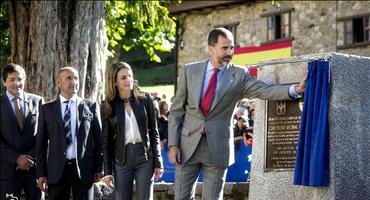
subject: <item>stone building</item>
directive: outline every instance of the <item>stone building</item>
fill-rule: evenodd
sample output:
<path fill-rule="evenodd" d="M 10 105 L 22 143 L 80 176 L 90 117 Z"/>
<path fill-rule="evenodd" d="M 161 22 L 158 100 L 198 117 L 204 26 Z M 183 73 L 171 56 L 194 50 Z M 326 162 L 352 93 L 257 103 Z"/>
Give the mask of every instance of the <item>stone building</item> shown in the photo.
<path fill-rule="evenodd" d="M 292 40 L 291 56 L 329 52 L 336 52 L 366 56 L 370 56 L 370 1 L 256 1 L 248 0 L 236 1 L 232 0 L 224 1 L 189 1 L 185 0 L 181 4 L 168 6 L 169 12 L 177 18 L 177 65 L 178 69 L 182 68 L 184 64 L 206 59 L 208 58 L 207 49 L 207 40 L 208 32 L 214 28 L 222 26 L 230 30 L 235 34 L 235 47 L 255 46 L 259 46 L 285 40 Z"/>

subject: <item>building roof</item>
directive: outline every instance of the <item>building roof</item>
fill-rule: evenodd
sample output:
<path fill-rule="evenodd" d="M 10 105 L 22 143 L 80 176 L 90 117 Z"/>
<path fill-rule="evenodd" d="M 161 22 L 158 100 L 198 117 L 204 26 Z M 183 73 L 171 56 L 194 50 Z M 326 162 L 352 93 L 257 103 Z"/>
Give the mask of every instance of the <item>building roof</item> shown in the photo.
<path fill-rule="evenodd" d="M 253 0 L 238 0 L 214 1 L 216 0 L 210 1 L 197 1 L 185 0 L 180 3 L 181 4 L 175 5 L 168 5 L 166 6 L 170 13 L 172 14 L 176 14 L 184 12 L 188 12 L 194 10 L 200 10 L 206 8 L 210 8 L 220 6 L 225 6 L 233 4 L 238 4 L 250 2 L 253 2 Z"/>

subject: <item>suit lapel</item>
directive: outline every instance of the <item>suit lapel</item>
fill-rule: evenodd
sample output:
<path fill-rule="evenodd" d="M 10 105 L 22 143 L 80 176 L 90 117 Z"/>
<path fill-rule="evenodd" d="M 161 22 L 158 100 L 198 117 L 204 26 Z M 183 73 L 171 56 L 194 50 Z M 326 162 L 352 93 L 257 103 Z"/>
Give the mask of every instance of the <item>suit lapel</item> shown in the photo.
<path fill-rule="evenodd" d="M 232 64 L 230 64 L 224 71 L 221 77 L 219 84 L 218 91 L 216 91 L 216 95 L 210 111 L 211 112 L 220 101 L 230 88 L 230 87 L 233 83 L 235 79 L 235 72 L 233 69 Z"/>
<path fill-rule="evenodd" d="M 121 123 L 122 124 L 121 128 L 122 127 L 121 131 L 117 131 L 117 133 L 120 133 L 124 134 L 125 132 L 125 108 L 123 107 L 123 103 L 117 96 L 114 101 L 115 106 L 114 107 L 114 116 L 116 117 L 117 121 L 117 123 Z"/>
<path fill-rule="evenodd" d="M 62 117 L 61 109 L 61 105 L 60 98 L 57 98 L 54 102 L 52 108 L 53 106 L 52 110 L 53 108 L 53 113 L 56 113 L 56 121 L 59 127 L 62 132 L 63 133 L 64 133 Z"/>
<path fill-rule="evenodd" d="M 137 100 L 133 98 L 133 99 L 130 100 L 130 104 L 135 118 L 137 122 L 141 137 L 144 138 L 146 132 L 145 127 L 146 127 L 145 123 L 146 123 L 144 118 L 143 118 L 145 111 L 144 112 L 145 106 L 143 102 L 145 100 Z"/>
<path fill-rule="evenodd" d="M 10 117 L 13 122 L 10 123 L 15 124 L 16 124 L 20 131 L 20 128 L 16 119 L 15 113 L 14 112 L 11 106 L 11 102 L 9 100 L 7 95 L 5 94 L 3 95 L 2 96 L 1 102 L 2 106 L 1 104 L 1 109 L 4 109 L 4 111 L 7 111 L 3 113 L 9 113 Z"/>
<path fill-rule="evenodd" d="M 193 82 L 194 80 L 194 84 L 193 85 L 195 86 L 193 95 L 196 95 L 196 102 L 198 102 L 199 110 L 201 110 L 200 108 L 202 92 L 203 84 L 208 61 L 207 61 L 199 63 L 193 70 L 192 73 L 194 77 Z"/>
<path fill-rule="evenodd" d="M 26 93 L 24 93 L 25 100 L 26 102 L 25 101 L 26 109 L 25 107 L 26 112 L 25 117 L 26 119 L 30 114 L 34 113 L 35 108 L 32 100 L 31 96 Z"/>
<path fill-rule="evenodd" d="M 84 120 L 84 118 L 88 118 L 92 117 L 92 115 L 91 111 L 90 111 L 88 106 L 82 98 L 78 97 L 77 97 L 76 101 L 77 107 L 76 116 L 77 120 L 76 129 L 76 136 L 78 136 L 79 130 L 82 120 Z"/>
<path fill-rule="evenodd" d="M 77 136 L 81 122 L 82 117 L 80 116 L 83 115 L 84 109 L 84 104 L 82 100 L 83 99 L 81 99 L 77 97 L 76 102 L 77 111 L 76 112 L 76 117 L 77 121 L 76 128 L 76 138 Z"/>

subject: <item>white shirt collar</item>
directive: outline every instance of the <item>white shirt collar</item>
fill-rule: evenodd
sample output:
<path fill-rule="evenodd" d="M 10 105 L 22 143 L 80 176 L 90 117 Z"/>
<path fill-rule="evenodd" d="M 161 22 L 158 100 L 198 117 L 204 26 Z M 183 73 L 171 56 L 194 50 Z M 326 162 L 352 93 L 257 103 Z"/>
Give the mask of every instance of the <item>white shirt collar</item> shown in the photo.
<path fill-rule="evenodd" d="M 20 90 L 19 100 L 20 99 L 22 101 L 27 102 L 25 99 L 25 95 L 23 90 Z M 13 101 L 14 98 L 17 98 L 15 96 L 10 93 L 11 92 L 6 91 L 6 94 L 7 96 L 10 101 Z"/>
<path fill-rule="evenodd" d="M 76 94 L 71 97 L 73 98 L 67 99 L 61 95 L 60 96 L 60 100 L 62 104 L 64 101 L 69 101 L 77 103 L 77 95 Z"/>
<path fill-rule="evenodd" d="M 213 71 L 214 67 L 215 68 L 211 62 L 211 60 L 209 60 L 207 66 L 206 71 L 208 72 L 209 71 Z M 219 68 L 221 73 L 218 74 L 221 74 L 226 68 L 227 66 L 228 68 L 229 64 L 225 64 L 227 65 L 224 65 Z"/>

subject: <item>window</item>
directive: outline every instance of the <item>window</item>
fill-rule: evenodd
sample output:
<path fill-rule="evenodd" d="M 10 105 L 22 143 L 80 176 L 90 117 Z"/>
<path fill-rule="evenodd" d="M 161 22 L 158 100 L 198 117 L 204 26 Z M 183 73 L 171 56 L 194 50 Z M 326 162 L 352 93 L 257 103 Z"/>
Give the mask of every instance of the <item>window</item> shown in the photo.
<path fill-rule="evenodd" d="M 224 25 L 223 27 L 227 29 L 233 34 L 234 38 L 236 37 L 236 29 L 238 24 L 230 24 L 228 25 Z"/>
<path fill-rule="evenodd" d="M 338 21 L 342 21 L 343 25 L 343 33 L 344 45 L 342 42 L 342 45 L 338 47 L 351 47 L 360 45 L 365 44 L 369 44 L 370 40 L 370 14 L 366 14 L 364 15 L 360 15 L 349 17 L 345 17 L 338 19 Z"/>
<path fill-rule="evenodd" d="M 353 44 L 368 41 L 370 41 L 370 40 L 369 36 L 370 26 L 369 22 L 370 16 L 365 16 L 367 17 L 360 17 L 351 19 L 344 22 L 345 38 L 345 44 Z"/>
<path fill-rule="evenodd" d="M 282 9 L 274 11 L 265 12 L 261 14 L 261 17 L 266 17 L 267 21 L 267 44 L 271 41 L 289 39 L 291 38 L 290 24 L 291 24 L 290 16 L 290 12 L 295 9 L 291 8 L 284 8 L 286 9 Z"/>
<path fill-rule="evenodd" d="M 227 24 L 215 26 L 215 28 L 220 27 L 222 27 L 228 30 L 233 34 L 234 38 L 234 44 L 237 44 L 236 39 L 237 41 L 237 26 L 239 23 L 238 21 L 237 23 L 229 24 Z"/>
<path fill-rule="evenodd" d="M 270 16 L 267 17 L 267 24 L 268 30 L 267 39 L 268 41 L 281 39 L 290 37 L 290 13 L 281 13 L 283 14 L 279 14 Z"/>

